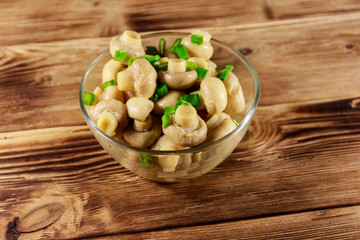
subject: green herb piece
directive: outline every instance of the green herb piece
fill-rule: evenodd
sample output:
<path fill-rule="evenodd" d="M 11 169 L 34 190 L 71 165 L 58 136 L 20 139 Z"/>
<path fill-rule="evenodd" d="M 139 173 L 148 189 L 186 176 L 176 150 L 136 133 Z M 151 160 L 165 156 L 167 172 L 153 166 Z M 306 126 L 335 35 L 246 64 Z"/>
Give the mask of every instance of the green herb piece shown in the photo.
<path fill-rule="evenodd" d="M 190 62 L 186 62 L 186 71 L 191 71 L 196 69 L 197 64 L 194 62 L 188 61 Z"/>
<path fill-rule="evenodd" d="M 165 128 L 169 125 L 171 125 L 171 118 L 169 114 L 164 114 L 166 115 L 163 115 L 161 119 L 162 119 L 162 127 Z"/>
<path fill-rule="evenodd" d="M 155 167 L 156 166 L 156 162 L 153 157 L 148 154 L 144 153 L 140 153 L 139 156 L 140 154 L 140 159 L 139 161 L 140 165 L 146 169 L 150 169 Z"/>
<path fill-rule="evenodd" d="M 204 68 L 203 68 L 198 65 L 195 70 L 196 70 L 198 77 L 198 79 L 202 80 L 203 79 L 204 79 L 208 72 L 208 70 Z"/>
<path fill-rule="evenodd" d="M 117 50 L 115 51 L 114 60 L 117 61 L 124 61 L 126 59 L 127 55 L 127 51 L 123 51 Z"/>
<path fill-rule="evenodd" d="M 146 46 L 147 54 L 150 55 L 160 55 L 160 54 L 156 47 L 154 46 Z"/>
<path fill-rule="evenodd" d="M 175 49 L 181 42 L 181 38 L 177 38 L 174 42 L 170 49 L 170 53 L 174 53 Z"/>
<path fill-rule="evenodd" d="M 175 112 L 177 108 L 182 105 L 190 105 L 192 104 L 188 102 L 183 100 L 179 100 L 176 104 L 175 107 Z"/>
<path fill-rule="evenodd" d="M 161 60 L 161 56 L 157 55 L 154 56 L 150 55 L 144 55 L 143 58 L 149 61 L 152 65 L 156 62 L 160 60 Z"/>
<path fill-rule="evenodd" d="M 225 67 L 226 68 L 218 72 L 217 77 L 218 78 L 223 81 L 226 80 L 227 76 L 228 76 L 229 72 L 233 70 L 233 66 L 232 65 L 228 65 Z"/>
<path fill-rule="evenodd" d="M 161 71 L 159 70 L 163 71 L 166 71 L 168 67 L 168 62 L 164 62 L 159 64 L 154 65 L 154 67 L 156 71 Z"/>
<path fill-rule="evenodd" d="M 160 38 L 159 43 L 159 52 L 160 54 L 158 55 L 164 56 L 166 47 L 166 40 L 164 38 Z"/>
<path fill-rule="evenodd" d="M 115 84 L 115 80 L 113 79 L 109 81 L 103 83 L 102 88 L 103 86 L 103 89 L 107 88 L 107 87 Z"/>
<path fill-rule="evenodd" d="M 94 102 L 95 98 L 95 94 L 93 93 L 88 92 L 84 92 L 83 97 L 83 102 L 85 105 L 92 106 Z"/>
<path fill-rule="evenodd" d="M 169 106 L 171 107 L 166 107 L 164 111 L 164 115 L 168 115 L 175 114 L 176 108 L 175 106 Z"/>
<path fill-rule="evenodd" d="M 197 45 L 202 45 L 203 43 L 203 36 L 199 35 L 193 34 L 191 36 L 191 43 Z"/>
<path fill-rule="evenodd" d="M 189 57 L 188 53 L 184 45 L 182 44 L 180 44 L 176 46 L 174 51 L 178 56 L 181 59 L 187 60 Z"/>
<path fill-rule="evenodd" d="M 166 83 L 162 83 L 158 88 L 157 86 L 157 90 L 156 90 L 159 97 L 159 99 L 166 95 L 168 92 L 168 88 Z"/>
<path fill-rule="evenodd" d="M 158 99 L 159 97 L 157 93 L 155 93 L 151 98 L 151 100 L 155 103 Z"/>
<path fill-rule="evenodd" d="M 134 54 L 129 58 L 128 62 L 128 66 L 131 66 L 132 64 L 136 59 L 136 54 Z"/>
<path fill-rule="evenodd" d="M 192 106 L 197 107 L 195 106 L 199 106 L 201 105 L 200 98 L 199 94 L 190 94 L 188 95 L 182 95 L 180 98 L 180 100 L 182 100 L 191 104 Z"/>
<path fill-rule="evenodd" d="M 240 126 L 239 125 L 238 122 L 234 119 L 231 120 L 235 123 L 236 127 Z"/>

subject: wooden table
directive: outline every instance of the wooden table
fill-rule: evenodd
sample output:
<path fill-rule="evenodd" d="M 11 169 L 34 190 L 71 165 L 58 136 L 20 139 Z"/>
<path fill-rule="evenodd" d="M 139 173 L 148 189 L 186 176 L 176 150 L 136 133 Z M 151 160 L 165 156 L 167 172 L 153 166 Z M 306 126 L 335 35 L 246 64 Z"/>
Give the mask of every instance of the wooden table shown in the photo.
<path fill-rule="evenodd" d="M 0 239 L 149 239 L 360 239 L 360 1 L 352 0 L 251 0 L 235 1 L 231 0 L 135 1 L 96 0 L 50 1 L 2 0 L 0 7 Z M 110 37 L 128 29 L 142 32 L 167 29 L 188 29 L 201 28 L 244 53 L 258 73 L 261 83 L 261 100 L 254 119 L 245 138 L 225 161 L 211 172 L 192 181 L 175 184 L 160 184 L 139 178 L 116 163 L 99 145 L 86 125 L 79 109 L 78 98 L 79 83 L 87 67 L 94 58 L 107 48 Z M 48 216 L 48 227 L 32 226 L 36 221 L 26 222 L 26 216 L 35 211 L 38 216 Z"/>

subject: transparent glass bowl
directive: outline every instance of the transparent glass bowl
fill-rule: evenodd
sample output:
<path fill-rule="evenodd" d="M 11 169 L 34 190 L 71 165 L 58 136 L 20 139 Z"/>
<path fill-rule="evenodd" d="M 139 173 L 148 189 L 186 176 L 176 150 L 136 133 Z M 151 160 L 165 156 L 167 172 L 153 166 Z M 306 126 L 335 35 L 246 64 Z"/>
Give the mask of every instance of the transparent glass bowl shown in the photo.
<path fill-rule="evenodd" d="M 91 92 L 97 87 L 101 85 L 102 68 L 107 61 L 111 59 L 110 51 L 105 51 L 92 62 L 83 76 L 79 92 L 80 107 L 86 121 L 92 132 L 98 141 L 107 152 L 117 161 L 123 166 L 135 174 L 150 180 L 164 182 L 177 182 L 195 178 L 208 172 L 214 168 L 230 155 L 239 143 L 245 134 L 251 121 L 258 104 L 259 98 L 259 82 L 257 74 L 246 58 L 236 50 L 229 46 L 215 39 L 211 39 L 211 43 L 214 49 L 214 53 L 211 60 L 215 62 L 218 70 L 224 69 L 226 65 L 234 65 L 233 73 L 238 77 L 243 90 L 246 104 L 245 111 L 241 114 L 232 116 L 240 125 L 230 133 L 217 141 L 183 150 L 171 151 L 160 151 L 137 148 L 116 140 L 110 137 L 100 130 L 91 119 L 89 113 L 90 107 L 84 105 L 82 100 L 84 91 Z M 141 35 L 143 46 L 158 46 L 159 39 L 162 37 L 167 41 L 168 45 L 173 43 L 176 38 L 182 38 L 190 34 L 189 33 L 173 32 L 157 32 L 155 33 L 145 34 Z M 174 158 L 179 158 L 180 162 L 174 172 L 164 172 L 159 164 L 152 168 L 147 169 L 140 165 L 140 158 L 141 154 L 156 163 L 160 159 L 164 160 Z"/>

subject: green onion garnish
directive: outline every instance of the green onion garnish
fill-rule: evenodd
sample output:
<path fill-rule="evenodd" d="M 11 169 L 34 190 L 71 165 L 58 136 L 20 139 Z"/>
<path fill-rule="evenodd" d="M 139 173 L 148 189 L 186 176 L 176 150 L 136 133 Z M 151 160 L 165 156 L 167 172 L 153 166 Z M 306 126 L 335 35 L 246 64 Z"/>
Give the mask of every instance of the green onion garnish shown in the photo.
<path fill-rule="evenodd" d="M 180 44 L 176 46 L 174 52 L 177 54 L 180 59 L 184 59 L 185 60 L 189 58 L 188 52 L 187 51 L 184 45 L 182 44 Z"/>
<path fill-rule="evenodd" d="M 179 38 L 177 38 L 174 42 L 170 49 L 170 53 L 174 53 L 175 49 L 175 47 L 176 47 L 181 43 L 181 39 Z"/>
<path fill-rule="evenodd" d="M 158 99 L 159 97 L 157 93 L 153 93 L 155 94 L 151 97 L 151 100 L 155 103 Z"/>
<path fill-rule="evenodd" d="M 196 69 L 197 64 L 194 62 L 188 61 L 190 62 L 186 62 L 186 71 L 191 71 Z"/>
<path fill-rule="evenodd" d="M 112 80 L 105 82 L 104 82 L 102 86 L 104 90 L 106 87 L 107 87 L 115 84 L 115 80 L 113 78 Z"/>
<path fill-rule="evenodd" d="M 190 105 L 192 104 L 188 102 L 181 99 L 181 100 L 178 101 L 175 106 L 175 111 L 179 106 L 184 105 Z"/>
<path fill-rule="evenodd" d="M 161 60 L 161 56 L 157 55 L 154 56 L 150 55 L 144 55 L 143 58 L 147 60 L 152 64 L 160 60 Z"/>
<path fill-rule="evenodd" d="M 201 104 L 199 94 L 191 94 L 187 95 L 182 95 L 179 99 L 189 103 L 193 106 L 196 107 L 196 106 L 200 106 Z"/>
<path fill-rule="evenodd" d="M 95 94 L 93 93 L 88 92 L 84 92 L 83 97 L 83 102 L 85 105 L 92 106 L 94 102 L 95 98 Z"/>
<path fill-rule="evenodd" d="M 204 68 L 203 68 L 198 65 L 195 70 L 196 70 L 198 77 L 198 79 L 202 80 L 203 79 L 204 79 L 208 72 L 208 70 Z"/>
<path fill-rule="evenodd" d="M 148 154 L 144 153 L 140 153 L 139 156 L 140 154 L 140 159 L 139 161 L 140 165 L 146 169 L 150 169 L 155 167 L 156 166 L 156 162 L 153 157 Z"/>
<path fill-rule="evenodd" d="M 192 34 L 191 37 L 191 42 L 192 44 L 201 45 L 203 44 L 203 36 L 194 34 Z"/>
<path fill-rule="evenodd" d="M 171 125 L 171 118 L 169 114 L 166 114 L 162 116 L 162 127 L 165 128 L 169 125 Z"/>
<path fill-rule="evenodd" d="M 157 86 L 157 91 L 156 89 L 159 99 L 166 95 L 168 92 L 168 88 L 166 83 L 162 83 L 158 88 Z"/>
<path fill-rule="evenodd" d="M 160 38 L 159 43 L 159 52 L 161 56 L 164 56 L 166 47 L 166 40 L 164 38 Z"/>
<path fill-rule="evenodd" d="M 146 46 L 147 54 L 152 55 L 160 55 L 160 54 L 156 47 L 154 46 Z"/>
<path fill-rule="evenodd" d="M 236 127 L 240 126 L 239 125 L 238 122 L 234 119 L 231 120 L 235 123 Z"/>
<path fill-rule="evenodd" d="M 164 115 L 166 115 L 175 114 L 176 108 L 175 106 L 169 106 L 171 107 L 166 107 L 164 111 Z"/>
<path fill-rule="evenodd" d="M 115 51 L 114 60 L 117 61 L 124 61 L 126 59 L 127 55 L 127 51 L 123 51 L 117 50 Z"/>
<path fill-rule="evenodd" d="M 227 76 L 228 76 L 229 72 L 233 70 L 233 66 L 232 65 L 228 65 L 225 67 L 226 68 L 218 72 L 217 77 L 218 78 L 223 81 L 226 80 Z"/>
<path fill-rule="evenodd" d="M 163 70 L 161 71 L 166 71 L 168 66 L 168 62 L 164 62 L 156 65 L 154 65 L 155 70 L 158 71 Z"/>
<path fill-rule="evenodd" d="M 132 64 L 136 59 L 136 54 L 134 54 L 129 58 L 128 62 L 128 66 L 131 66 Z"/>

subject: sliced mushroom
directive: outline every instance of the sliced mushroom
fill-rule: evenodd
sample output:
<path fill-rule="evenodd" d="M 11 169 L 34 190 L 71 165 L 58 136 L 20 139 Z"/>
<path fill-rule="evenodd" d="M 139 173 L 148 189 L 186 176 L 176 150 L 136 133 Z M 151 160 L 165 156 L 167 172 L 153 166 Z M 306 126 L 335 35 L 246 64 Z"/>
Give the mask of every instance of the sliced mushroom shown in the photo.
<path fill-rule="evenodd" d="M 148 98 L 152 97 L 156 89 L 157 84 L 156 81 L 157 77 L 157 73 L 153 66 L 145 59 L 143 58 L 139 58 L 141 59 L 136 59 L 132 64 L 132 65 L 128 67 L 127 71 L 131 71 L 133 74 L 134 83 L 134 87 L 136 95 L 141 97 Z"/>
<path fill-rule="evenodd" d="M 114 58 L 115 52 L 116 50 L 127 51 L 127 59 L 133 55 L 134 53 L 137 57 L 141 57 L 145 55 L 145 51 L 142 45 L 142 43 L 141 38 L 139 34 L 133 31 L 125 30 L 121 36 L 116 36 L 111 39 L 109 50 L 110 48 L 110 53 Z"/>
<path fill-rule="evenodd" d="M 207 78 L 203 79 L 200 85 L 200 92 L 204 101 L 204 104 L 209 114 L 214 115 L 214 114 L 222 112 L 226 108 L 227 104 L 227 93 L 223 82 L 219 79 L 215 77 L 205 77 Z"/>
<path fill-rule="evenodd" d="M 242 88 L 238 79 L 234 73 L 230 72 L 229 73 L 227 77 L 223 82 L 225 86 L 228 100 L 227 105 L 224 111 L 225 112 L 231 115 L 237 114 L 242 112 L 245 108 L 245 99 L 243 93 Z"/>
<path fill-rule="evenodd" d="M 160 137 L 162 132 L 161 129 L 161 122 L 157 117 L 153 116 L 152 115 L 152 120 L 153 124 L 150 130 L 148 131 L 138 131 L 134 130 L 131 126 L 126 129 L 123 134 L 126 141 L 131 145 L 136 147 L 143 148 L 151 146 L 155 141 L 156 139 Z"/>
<path fill-rule="evenodd" d="M 169 88 L 182 90 L 191 87 L 195 82 L 197 78 L 197 72 L 194 70 L 186 72 L 186 61 L 182 59 L 170 59 L 168 65 L 168 70 L 166 71 L 159 71 L 158 74 L 160 82 L 165 83 L 167 84 Z"/>
<path fill-rule="evenodd" d="M 175 143 L 181 146 L 188 147 L 195 146 L 201 144 L 206 138 L 207 131 L 207 127 L 204 121 L 197 114 L 195 108 L 190 105 L 180 105 L 177 109 L 174 115 L 171 115 L 171 125 L 170 125 L 163 129 L 164 134 L 168 137 Z"/>
<path fill-rule="evenodd" d="M 123 129 L 127 126 L 128 122 L 128 118 L 125 105 L 121 102 L 117 100 L 113 99 L 107 99 L 99 102 L 99 103 L 92 107 L 90 112 L 92 117 L 95 123 L 96 122 L 97 123 L 101 115 L 105 112 L 112 113 L 115 117 L 119 123 L 118 124 L 118 128 L 119 130 Z"/>

